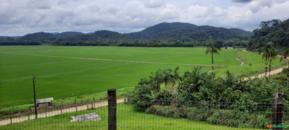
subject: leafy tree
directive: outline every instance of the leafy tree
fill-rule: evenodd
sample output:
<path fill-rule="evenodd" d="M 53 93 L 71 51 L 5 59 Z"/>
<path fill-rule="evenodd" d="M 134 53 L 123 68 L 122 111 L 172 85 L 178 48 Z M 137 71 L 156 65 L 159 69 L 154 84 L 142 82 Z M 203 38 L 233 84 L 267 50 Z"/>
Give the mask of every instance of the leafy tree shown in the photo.
<path fill-rule="evenodd" d="M 207 49 L 206 50 L 206 54 L 211 54 L 211 66 L 213 71 L 214 69 L 214 54 L 218 54 L 221 49 L 220 48 L 216 46 L 216 42 L 210 37 L 210 39 L 208 41 Z"/>

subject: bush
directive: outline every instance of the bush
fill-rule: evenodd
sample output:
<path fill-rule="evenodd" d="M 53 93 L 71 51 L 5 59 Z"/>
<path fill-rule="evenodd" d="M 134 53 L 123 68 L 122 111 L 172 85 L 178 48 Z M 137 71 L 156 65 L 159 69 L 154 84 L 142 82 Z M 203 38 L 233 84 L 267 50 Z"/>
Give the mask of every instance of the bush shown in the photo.
<path fill-rule="evenodd" d="M 163 90 L 159 92 L 156 96 L 154 102 L 156 105 L 164 105 L 162 106 L 170 105 L 174 98 L 173 94 L 170 93 L 170 92 L 166 90 Z"/>
<path fill-rule="evenodd" d="M 227 125 L 230 126 L 234 127 L 238 127 L 241 121 L 237 119 L 236 119 L 235 115 L 237 114 L 231 110 L 217 110 L 212 114 L 213 115 L 209 117 L 207 121 L 210 123 L 217 124 Z"/>
<path fill-rule="evenodd" d="M 192 107 L 188 109 L 187 112 L 187 118 L 191 120 L 206 121 L 211 112 L 205 109 L 200 109 L 193 107 Z"/>
<path fill-rule="evenodd" d="M 266 125 L 270 124 L 270 120 L 264 115 L 259 115 L 261 114 L 243 112 L 231 110 L 216 110 L 208 119 L 207 121 L 210 123 L 217 124 L 225 125 L 235 127 L 248 127 L 261 128 L 265 128 Z"/>
<path fill-rule="evenodd" d="M 146 113 L 154 114 L 162 116 L 169 117 L 178 118 L 183 117 L 183 114 L 181 113 L 180 112 L 176 107 L 168 106 L 152 105 L 154 106 L 149 107 L 146 111 Z"/>
<path fill-rule="evenodd" d="M 248 121 L 249 126 L 248 127 L 263 128 L 265 128 L 266 125 L 271 124 L 271 123 L 270 119 L 266 118 L 266 116 L 264 115 L 252 115 L 250 119 Z"/>

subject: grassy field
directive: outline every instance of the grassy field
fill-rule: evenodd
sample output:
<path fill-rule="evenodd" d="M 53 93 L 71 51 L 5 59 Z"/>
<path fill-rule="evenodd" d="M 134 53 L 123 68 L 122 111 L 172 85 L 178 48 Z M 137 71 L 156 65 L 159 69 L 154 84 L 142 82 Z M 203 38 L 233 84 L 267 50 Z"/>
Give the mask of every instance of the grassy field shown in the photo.
<path fill-rule="evenodd" d="M 71 47 L 49 46 L 0 46 L 0 109 L 4 107 L 32 103 L 32 83 L 31 79 L 34 74 L 37 78 L 37 98 L 52 97 L 56 99 L 61 99 L 69 97 L 74 97 L 81 98 L 85 95 L 104 95 L 107 88 L 116 88 L 123 92 L 130 90 L 140 79 L 147 76 L 158 69 L 173 68 L 179 66 L 182 72 L 190 69 L 196 66 L 203 66 L 203 70 L 207 71 L 210 70 L 210 56 L 205 54 L 205 48 L 145 48 L 123 47 Z M 258 54 L 237 49 L 227 50 L 223 49 L 220 54 L 216 56 L 216 64 L 218 67 L 216 71 L 218 75 L 222 75 L 228 70 L 238 75 L 251 74 L 263 70 L 264 66 L 261 58 Z M 240 65 L 237 54 L 239 54 L 246 64 Z M 277 59 L 273 66 L 281 65 Z"/>
<path fill-rule="evenodd" d="M 119 105 L 118 108 L 117 122 L 118 126 L 118 130 L 177 130 L 256 130 L 258 129 L 242 128 L 232 128 L 218 125 L 214 125 L 203 122 L 193 121 L 182 119 L 167 118 L 138 112 L 134 111 L 132 106 L 128 105 Z M 107 130 L 107 113 L 106 108 L 99 108 L 101 109 L 92 110 L 84 112 L 80 112 L 71 114 L 67 114 L 53 117 L 35 120 L 7 126 L 0 127 L 0 130 L 59 130 L 78 130 L 82 129 L 89 130 Z M 89 122 L 81 122 L 75 123 L 70 122 L 70 116 L 77 115 L 86 113 L 90 113 L 95 112 L 101 116 L 101 120 L 98 122 L 91 121 Z"/>

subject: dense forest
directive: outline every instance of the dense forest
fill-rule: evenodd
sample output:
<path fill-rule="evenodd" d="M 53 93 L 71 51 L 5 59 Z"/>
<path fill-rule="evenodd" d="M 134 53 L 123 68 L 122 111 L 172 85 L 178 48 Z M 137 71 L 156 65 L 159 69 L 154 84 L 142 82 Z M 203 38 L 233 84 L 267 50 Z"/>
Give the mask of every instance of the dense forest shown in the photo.
<path fill-rule="evenodd" d="M 260 28 L 257 29 L 253 31 L 254 34 L 251 39 L 248 45 L 248 49 L 253 50 L 255 50 L 267 44 L 274 44 L 272 45 L 276 48 L 285 48 L 283 47 L 289 48 L 289 19 L 284 21 L 277 20 L 265 21 L 260 24 Z"/>
<path fill-rule="evenodd" d="M 17 37 L 0 37 L 0 45 L 28 45 L 30 44 L 35 45 L 40 44 L 63 45 L 106 45 L 129 46 L 195 46 L 204 45 L 204 42 L 211 37 L 219 42 L 220 45 L 234 45 L 238 46 L 240 44 L 244 45 L 243 43 L 248 40 L 252 33 L 244 30 L 231 28 L 232 29 L 223 28 L 208 26 L 199 26 L 187 23 L 161 23 L 154 26 L 147 28 L 142 31 L 138 32 L 123 34 L 106 30 L 98 31 L 91 33 L 70 32 L 56 33 L 51 33 L 41 32 L 29 34 L 23 36 Z M 239 42 L 233 42 L 235 41 L 241 41 Z"/>

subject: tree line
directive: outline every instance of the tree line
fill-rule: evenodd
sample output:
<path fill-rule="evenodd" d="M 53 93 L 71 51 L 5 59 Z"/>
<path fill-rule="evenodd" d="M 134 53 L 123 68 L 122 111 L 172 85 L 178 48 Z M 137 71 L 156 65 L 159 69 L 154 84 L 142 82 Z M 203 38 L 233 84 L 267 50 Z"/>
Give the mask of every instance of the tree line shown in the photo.
<path fill-rule="evenodd" d="M 288 19 L 284 21 L 273 19 L 275 20 L 265 21 L 261 22 L 260 26 L 259 28 L 254 30 L 253 33 L 254 33 L 253 36 L 252 36 L 247 48 L 250 50 L 258 50 L 258 49 L 263 47 L 267 45 L 265 44 L 270 44 L 274 47 L 278 49 L 287 48 L 289 48 L 289 19 Z"/>

